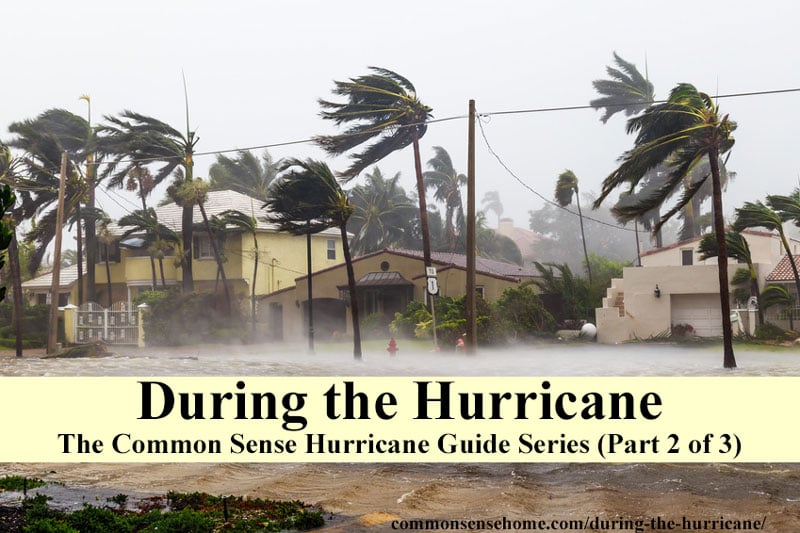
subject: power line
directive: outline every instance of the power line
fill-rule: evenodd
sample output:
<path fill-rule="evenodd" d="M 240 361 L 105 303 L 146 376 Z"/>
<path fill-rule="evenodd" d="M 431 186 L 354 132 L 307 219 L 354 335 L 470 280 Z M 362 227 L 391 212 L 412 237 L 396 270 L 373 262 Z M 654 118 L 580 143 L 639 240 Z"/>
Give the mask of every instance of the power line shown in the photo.
<path fill-rule="evenodd" d="M 619 225 L 612 224 L 584 215 L 578 213 L 549 199 L 534 189 L 524 181 L 515 173 L 510 168 L 495 151 L 489 142 L 483 126 L 483 121 L 479 118 L 478 123 L 482 137 L 490 154 L 494 156 L 498 162 L 506 171 L 510 175 L 520 184 L 525 188 L 547 203 L 565 211 L 573 215 L 581 217 L 585 220 L 591 221 L 603 225 L 616 229 L 626 231 L 634 231 L 636 230 Z M 485 117 L 491 114 L 479 114 L 479 117 Z"/>

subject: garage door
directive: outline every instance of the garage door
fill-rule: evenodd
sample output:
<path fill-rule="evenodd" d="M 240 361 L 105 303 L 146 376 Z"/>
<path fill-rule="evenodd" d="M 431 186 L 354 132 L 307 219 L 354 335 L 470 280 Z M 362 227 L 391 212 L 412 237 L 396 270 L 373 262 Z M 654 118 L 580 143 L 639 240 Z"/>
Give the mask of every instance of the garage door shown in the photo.
<path fill-rule="evenodd" d="M 722 324 L 719 294 L 693 294 L 691 295 L 671 295 L 671 325 L 688 324 L 694 328 L 696 335 L 705 337 L 722 336 Z"/>

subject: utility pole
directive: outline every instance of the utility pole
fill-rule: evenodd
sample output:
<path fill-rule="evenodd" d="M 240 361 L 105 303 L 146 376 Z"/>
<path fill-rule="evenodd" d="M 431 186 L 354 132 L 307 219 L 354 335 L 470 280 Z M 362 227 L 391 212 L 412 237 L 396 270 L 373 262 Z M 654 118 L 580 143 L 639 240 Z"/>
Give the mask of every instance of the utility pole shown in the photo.
<path fill-rule="evenodd" d="M 476 282 L 475 278 L 476 262 L 476 235 L 475 219 L 476 215 L 475 182 L 475 100 L 469 100 L 468 139 L 467 186 L 467 215 L 466 220 L 467 226 L 466 249 L 466 316 L 467 336 L 465 349 L 467 353 L 475 353 L 477 346 L 476 312 Z"/>
<path fill-rule="evenodd" d="M 53 256 L 53 265 L 51 287 L 51 307 L 50 311 L 47 348 L 47 353 L 51 354 L 56 352 L 56 348 L 58 331 L 58 308 L 60 281 L 60 265 L 61 255 L 62 233 L 64 214 L 65 183 L 67 168 L 67 152 L 63 151 L 61 160 L 57 212 L 55 240 Z"/>

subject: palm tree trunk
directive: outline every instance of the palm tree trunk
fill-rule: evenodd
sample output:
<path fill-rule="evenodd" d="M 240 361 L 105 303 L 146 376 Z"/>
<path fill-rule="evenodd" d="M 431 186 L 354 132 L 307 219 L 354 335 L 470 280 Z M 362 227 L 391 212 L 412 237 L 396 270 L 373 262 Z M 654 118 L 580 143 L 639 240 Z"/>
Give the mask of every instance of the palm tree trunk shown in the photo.
<path fill-rule="evenodd" d="M 84 302 L 83 295 L 84 297 L 83 284 L 83 253 L 82 228 L 80 201 L 78 200 L 75 207 L 76 211 L 76 229 L 77 251 L 77 268 L 78 300 L 78 306 L 82 305 Z"/>
<path fill-rule="evenodd" d="M 713 190 L 713 210 L 714 226 L 718 249 L 718 267 L 720 298 L 722 316 L 723 342 L 724 357 L 723 362 L 724 368 L 736 368 L 736 363 L 732 343 L 732 326 L 730 312 L 730 303 L 728 279 L 728 262 L 722 204 L 722 194 L 720 174 L 718 149 L 715 147 L 710 149 L 708 155 L 711 167 Z"/>
<path fill-rule="evenodd" d="M 184 293 L 189 293 L 194 290 L 192 269 L 193 231 L 193 205 L 183 206 L 182 219 L 182 225 L 181 229 L 183 238 L 183 256 L 181 261 L 182 273 L 182 289 Z"/>
<path fill-rule="evenodd" d="M 579 198 L 579 194 L 576 189 L 575 198 L 576 196 L 576 203 L 578 211 L 582 240 L 583 247 L 589 283 L 591 286 L 592 282 L 592 275 L 586 243 L 583 220 L 582 215 Z"/>
<path fill-rule="evenodd" d="M 86 219 L 84 227 L 86 238 L 85 248 L 86 254 L 87 301 L 95 302 L 97 298 L 96 289 L 97 236 L 96 233 L 96 223 L 93 212 L 96 205 L 95 198 L 95 188 L 96 182 L 94 176 L 93 154 L 87 155 L 86 181 L 88 190 L 86 204 L 90 211 L 90 216 Z"/>
<path fill-rule="evenodd" d="M 783 246 L 788 258 L 790 265 L 792 269 L 795 281 L 797 293 L 798 297 L 800 297 L 800 273 L 798 273 L 797 265 L 795 263 L 794 259 L 789 242 L 784 233 L 782 228 L 778 228 L 779 233 Z"/>
<path fill-rule="evenodd" d="M 151 290 L 156 292 L 157 288 L 157 274 L 155 264 L 155 260 L 152 254 L 150 254 L 151 276 L 152 280 L 151 281 Z"/>
<path fill-rule="evenodd" d="M 109 248 L 108 244 L 105 244 L 105 266 L 107 282 L 107 306 L 109 309 L 113 305 L 112 298 L 112 285 L 110 271 L 109 252 Z"/>
<path fill-rule="evenodd" d="M 346 227 L 346 222 L 340 225 L 340 229 L 343 248 L 343 253 L 345 261 L 348 280 L 348 286 L 350 294 L 350 299 L 351 315 L 353 326 L 353 340 L 354 358 L 359 361 L 362 357 L 362 349 L 360 328 L 358 302 L 356 291 L 356 282 L 349 246 Z"/>
<path fill-rule="evenodd" d="M 210 226 L 210 225 L 203 203 L 198 203 L 198 204 L 204 223 L 211 244 L 222 281 L 226 302 L 228 315 L 232 310 L 232 304 L 229 289 L 217 243 Z"/>
<path fill-rule="evenodd" d="M 164 270 L 163 261 L 163 257 L 159 257 L 159 267 L 161 280 L 162 290 L 166 290 L 166 283 Z"/>
<path fill-rule="evenodd" d="M 252 283 L 251 288 L 251 310 L 252 332 L 255 333 L 257 321 L 256 312 L 256 284 L 258 269 L 259 257 L 259 253 L 257 236 L 254 232 L 253 236 L 254 242 L 254 254 L 255 252 Z"/>
<path fill-rule="evenodd" d="M 311 233 L 310 229 L 306 234 L 307 260 L 307 295 L 308 329 L 308 345 L 309 353 L 314 353 L 314 333 L 313 310 L 312 266 L 311 245 Z M 310 227 L 310 221 L 308 223 Z"/>
<path fill-rule="evenodd" d="M 23 336 L 22 325 L 23 303 L 23 296 L 21 274 L 19 260 L 19 250 L 16 237 L 16 228 L 14 228 L 11 240 L 8 249 L 8 258 L 10 271 L 12 280 L 13 308 L 13 326 L 15 337 L 15 349 L 16 357 L 22 357 L 23 353 Z"/>

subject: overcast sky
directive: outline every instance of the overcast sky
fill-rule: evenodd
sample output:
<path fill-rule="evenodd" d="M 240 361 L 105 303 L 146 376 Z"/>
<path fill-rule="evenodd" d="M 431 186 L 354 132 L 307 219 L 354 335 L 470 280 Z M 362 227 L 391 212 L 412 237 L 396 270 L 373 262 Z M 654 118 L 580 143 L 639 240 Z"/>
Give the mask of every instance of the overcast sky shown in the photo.
<path fill-rule="evenodd" d="M 676 83 L 689 82 L 711 95 L 800 88 L 800 48 L 797 37 L 800 3 L 788 0 L 759 3 L 740 1 L 473 1 L 281 1 L 139 0 L 127 3 L 104 0 L 6 0 L 0 8 L 3 22 L 0 40 L 4 66 L 0 88 L 0 128 L 5 139 L 10 122 L 32 117 L 52 106 L 85 115 L 88 106 L 78 96 L 90 94 L 93 123 L 127 108 L 150 115 L 185 130 L 183 71 L 188 83 L 191 128 L 197 130 L 199 153 L 274 144 L 337 131 L 319 117 L 318 97 L 330 98 L 334 81 L 364 74 L 371 65 L 393 69 L 413 82 L 422 101 L 432 107 L 435 118 L 461 117 L 467 113 L 469 99 L 475 99 L 479 113 L 584 105 L 595 96 L 591 81 L 603 77 L 615 51 L 644 71 L 645 61 L 658 98 L 665 98 Z M 597 192 L 621 153 L 633 145 L 619 114 L 603 126 L 599 111 L 588 110 L 500 115 L 484 120 L 483 127 L 491 146 L 524 185 L 511 176 L 490 153 L 479 132 L 477 147 L 477 198 L 490 190 L 499 190 L 506 212 L 519 226 L 528 227 L 528 211 L 544 204 L 529 188 L 551 198 L 557 175 L 568 167 L 577 174 L 583 192 Z M 799 183 L 800 93 L 720 99 L 721 111 L 739 123 L 729 168 L 738 174 L 725 196 L 726 214 L 746 200 L 761 199 L 768 193 L 788 193 Z M 463 118 L 431 125 L 422 141 L 423 162 L 433 156 L 432 146 L 443 146 L 451 155 L 457 169 L 466 173 L 467 120 Z M 405 188 L 413 190 L 413 155 L 409 148 L 379 164 L 385 176 L 401 171 Z M 301 144 L 269 149 L 273 157 L 325 157 L 312 144 Z M 137 205 L 116 195 L 101 199 L 104 208 L 117 215 Z M 205 176 L 214 156 L 198 156 L 196 175 Z M 335 171 L 347 167 L 345 158 L 327 160 Z"/>

